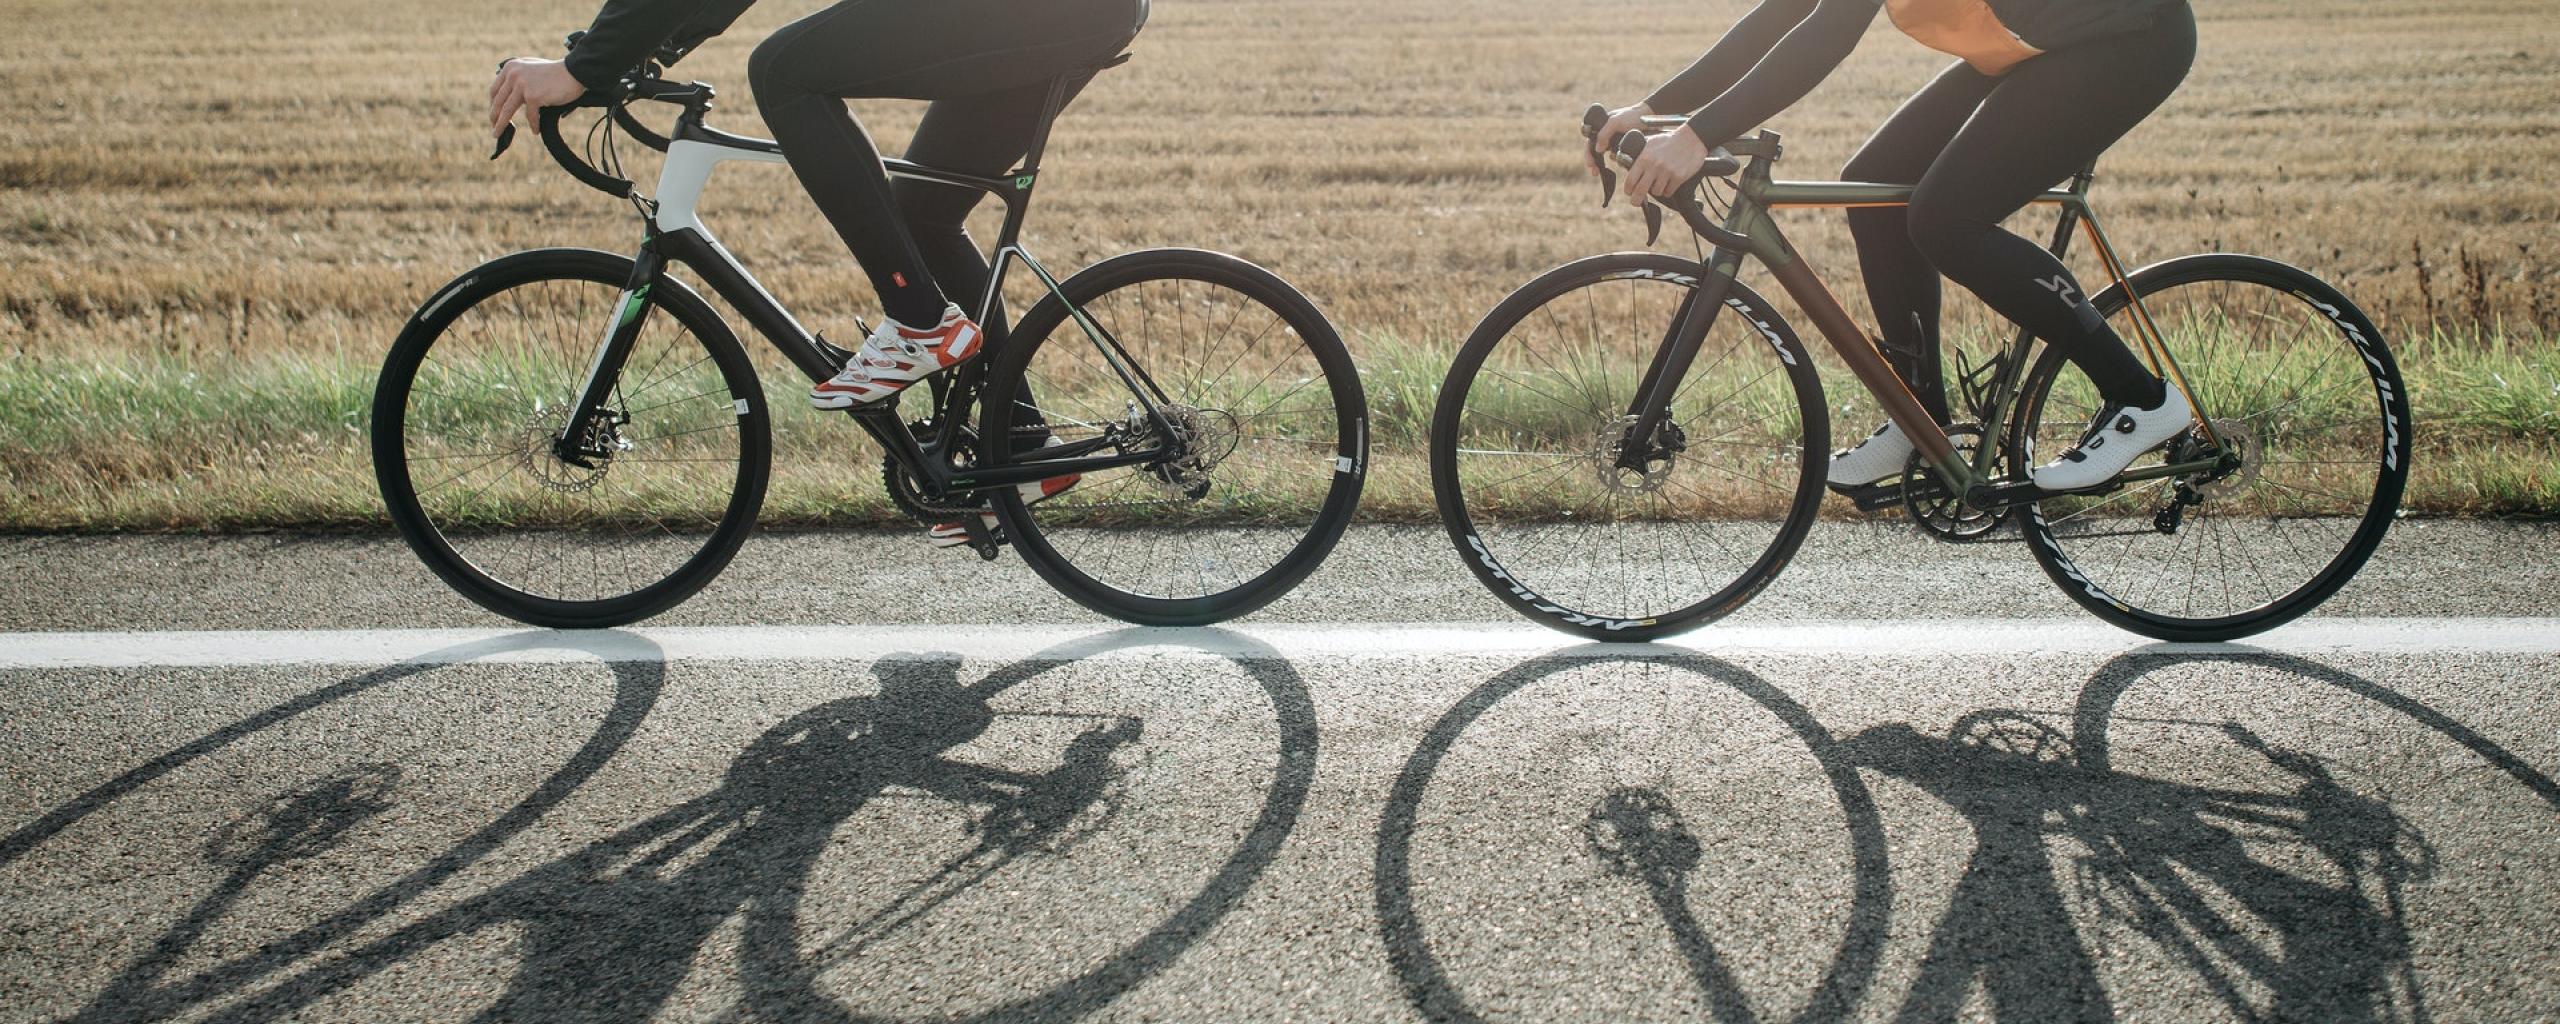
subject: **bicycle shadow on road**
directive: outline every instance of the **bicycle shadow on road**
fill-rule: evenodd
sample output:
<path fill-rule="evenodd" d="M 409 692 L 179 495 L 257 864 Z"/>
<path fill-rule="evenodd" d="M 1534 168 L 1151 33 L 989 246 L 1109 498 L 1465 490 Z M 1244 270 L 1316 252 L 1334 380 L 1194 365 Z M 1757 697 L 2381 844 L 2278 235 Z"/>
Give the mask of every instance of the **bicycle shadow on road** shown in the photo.
<path fill-rule="evenodd" d="M 1375 909 L 1390 960 L 1411 1006 L 1430 1020 L 1470 1022 L 1489 1019 L 1435 952 L 1425 902 L 1417 899 L 1415 841 L 1432 780 L 1465 733 L 1506 699 L 1570 670 L 1608 671 L 1637 667 L 1688 674 L 1737 694 L 1773 718 L 1809 757 L 1837 805 L 1848 836 L 1848 906 L 1836 948 L 1812 985 L 1799 1018 L 1820 1019 L 1844 1015 L 1858 1005 L 1876 976 L 1891 899 L 1885 835 L 1874 798 L 1856 771 L 1838 757 L 1838 742 L 1806 708 L 1758 676 L 1729 662 L 1702 655 L 1591 645 L 1524 662 L 1471 691 L 1432 725 L 1396 780 L 1379 827 L 1375 864 Z M 1757 999 L 1736 976 L 1725 951 L 1738 937 L 1714 935 L 1692 911 L 1693 883 L 1703 856 L 1701 840 L 1667 794 L 1655 787 L 1617 785 L 1604 792 L 1577 828 L 1598 871 L 1640 885 L 1650 906 L 1663 916 L 1682 966 L 1715 1020 L 1758 1020 L 1754 1006 L 1771 1000 L 1764 992 Z"/>
<path fill-rule="evenodd" d="M 1855 868 L 1818 906 L 1759 931 L 1714 928 L 1703 911 L 1748 895 L 1753 857 L 1734 848 L 1758 842 L 1763 861 L 1804 849 L 1732 815 L 1749 797 L 1693 786 L 1686 801 L 1658 786 L 1600 785 L 1580 828 L 1587 875 L 1637 886 L 1654 921 L 1638 928 L 1609 918 L 1607 900 L 1571 904 L 1584 922 L 1534 922 L 1553 935 L 1631 926 L 1638 946 L 1668 938 L 1695 990 L 1686 1013 L 1720 1021 L 1827 1020 L 1881 1016 L 1896 1020 L 2107 1021 L 2130 1015 L 2359 1022 L 2430 1020 L 2409 892 L 2440 875 L 2442 862 L 2424 829 L 2375 791 L 2384 781 L 2316 748 L 2318 725 L 2302 740 L 2263 734 L 2307 728 L 2301 722 L 2147 718 L 2123 710 L 2129 695 L 2209 705 L 2236 697 L 2191 693 L 2187 683 L 2245 669 L 2297 691 L 2308 685 L 2373 705 L 2394 722 L 2414 721 L 2560 810 L 2560 784 L 2463 723 L 2391 688 L 2314 660 L 2236 647 L 2213 652 L 2142 650 L 2111 659 L 2084 683 L 2067 713 L 1995 707 L 1962 715 L 1941 736 L 1895 722 L 1834 739 L 1809 712 L 1743 669 L 1709 658 L 1634 654 L 1602 663 L 1666 665 L 1733 689 L 1787 723 L 1838 801 Z M 1528 942 L 1504 911 L 1541 905 L 1522 883 L 1452 914 L 1454 896 L 1418 899 L 1416 889 L 1458 881 L 1416 876 L 1415 838 L 1433 773 L 1496 703 L 1575 664 L 1550 657 L 1507 671 L 1469 694 L 1435 724 L 1404 769 L 1379 830 L 1376 913 L 1408 1002 L 1429 1019 L 1467 1021 L 1537 1016 L 1495 1009 L 1519 998 L 1481 942 Z M 1939 905 L 1910 886 L 1927 874 L 1934 850 L 1894 846 L 1917 864 L 1889 872 L 1882 820 L 1933 816 L 1898 799 L 1879 812 L 1866 784 L 1879 779 L 1952 811 L 1969 837 L 1943 905 L 1927 928 L 1888 945 L 1893 904 Z M 1617 965 L 1580 969 L 1558 951 L 1541 982 L 1581 1013 L 1639 973 Z M 1846 922 L 1808 991 L 1806 963 L 1771 971 L 1771 956 L 1816 960 L 1785 941 L 1812 919 Z M 1933 837 L 1900 824 L 1898 844 Z M 1434 946 L 1464 949 L 1454 970 Z M 2169 994 L 2142 967 L 2169 970 Z M 1437 843 L 1463 831 L 1437 820 Z M 1725 765 L 1697 765 L 1710 784 Z"/>
<path fill-rule="evenodd" d="M 2410 887 L 2432 880 L 2441 863 L 2429 836 L 2385 797 L 2398 772 L 2364 771 L 2342 759 L 2358 752 L 2320 726 L 2215 694 L 2235 671 L 2263 672 L 2291 691 L 2302 683 L 2359 698 L 2443 736 L 2560 809 L 2560 784 L 2463 723 L 2365 677 L 2314 660 L 2238 647 L 2217 651 L 2138 651 L 2110 660 L 2081 688 L 2069 714 L 1990 708 L 1961 716 L 1942 738 L 1899 724 L 1871 727 L 1841 744 L 1851 762 L 1902 779 L 1956 809 L 1970 826 L 1975 844 L 1895 1020 L 1944 1020 L 1968 1013 L 1977 990 L 1994 1020 L 2114 1020 L 2120 1015 L 2110 990 L 2129 991 L 2143 981 L 2120 973 L 2111 979 L 2091 951 L 2093 937 L 2121 954 L 2128 939 L 2194 981 L 2181 1014 L 2209 1011 L 2240 1019 L 2415 1022 L 2431 1018 L 2417 971 Z M 2129 694 L 2146 686 L 2184 707 L 2220 705 L 2231 717 L 2145 717 L 2120 711 Z M 2287 729 L 2300 740 L 2269 739 L 2260 729 Z M 2126 727 L 2149 734 L 2129 743 L 2117 738 Z M 2315 743 L 2351 748 L 2323 754 Z"/>
<path fill-rule="evenodd" d="M 878 691 L 830 700 L 792 715 L 754 739 L 710 790 L 470 893 L 441 893 L 435 911 L 401 922 L 391 912 L 494 844 L 466 843 L 398 885 L 253 953 L 171 981 L 177 967 L 203 962 L 193 945 L 261 874 L 384 812 L 398 783 L 398 765 L 368 765 L 312 781 L 274 800 L 211 850 L 230 873 L 73 1020 L 146 1020 L 211 1011 L 212 1020 L 266 1020 L 318 1012 L 343 992 L 413 961 L 449 938 L 512 934 L 518 962 L 483 1019 L 645 1020 L 662 1011 L 706 961 L 734 956 L 736 1010 L 744 1015 L 843 1021 L 867 1019 L 828 992 L 828 977 L 889 942 L 931 942 L 936 912 L 1017 866 L 1061 857 L 1111 826 L 1149 754 L 1147 725 L 1136 716 L 999 709 L 991 702 L 1029 681 L 1089 657 L 1163 642 L 1145 631 L 1128 630 L 1069 643 L 990 670 L 969 670 L 957 656 L 898 656 L 875 663 Z M 1316 729 L 1311 699 L 1291 664 L 1245 637 L 1211 636 L 1223 661 L 1269 697 L 1277 725 L 1277 756 L 1253 819 L 1224 860 L 1195 866 L 1203 882 L 1127 943 L 1061 981 L 970 1015 L 974 1019 L 1072 1019 L 1104 1006 L 1171 964 L 1246 895 L 1293 827 L 1314 778 Z M 804 902 L 836 849 L 882 823 L 881 807 L 908 800 L 970 809 L 969 841 L 853 908 Z M 1007 719 L 1030 719 L 1045 734 L 1061 734 L 1053 766 L 1025 769 L 952 755 Z M 408 667 L 367 674 L 234 726 L 153 762 L 162 774 L 216 737 L 236 738 L 285 716 L 424 669 Z M 51 818 L 73 819 L 148 779 L 91 793 Z M 869 837 L 876 847 L 926 849 L 934 837 L 922 832 Z M 1196 674 L 1208 658 L 1146 660 L 1150 672 Z M 661 679 L 664 663 L 641 663 L 629 674 Z"/>
<path fill-rule="evenodd" d="M 659 659 L 627 657 L 636 649 L 654 653 L 655 645 L 633 635 L 529 631 L 461 644 L 346 678 L 205 734 L 87 791 L 0 839 L 0 870 L 150 784 L 177 774 L 242 741 L 315 712 L 398 684 L 425 681 L 435 672 L 493 657 L 539 650 L 598 655 L 614 679 L 612 701 L 586 741 L 522 800 L 424 863 L 325 917 L 177 982 L 165 980 L 202 936 L 225 916 L 258 878 L 277 867 L 322 853 L 341 842 L 352 828 L 383 813 L 402 772 L 399 765 L 372 763 L 318 778 L 267 800 L 258 810 L 219 829 L 203 853 L 207 860 L 226 869 L 224 879 L 149 946 L 149 951 L 114 977 L 74 1020 L 159 1020 L 274 976 L 436 888 L 525 832 L 588 781 L 630 741 L 664 690 L 665 666 Z"/>

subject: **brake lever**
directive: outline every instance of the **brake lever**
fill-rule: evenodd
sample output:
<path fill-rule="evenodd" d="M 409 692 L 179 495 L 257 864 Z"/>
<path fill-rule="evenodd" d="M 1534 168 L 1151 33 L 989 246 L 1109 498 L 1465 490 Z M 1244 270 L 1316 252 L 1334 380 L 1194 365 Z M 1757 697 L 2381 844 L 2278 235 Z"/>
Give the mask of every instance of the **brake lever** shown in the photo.
<path fill-rule="evenodd" d="M 516 130 L 515 124 L 511 121 L 506 124 L 498 135 L 492 153 L 488 159 L 492 161 L 496 160 L 506 152 L 515 138 Z"/>

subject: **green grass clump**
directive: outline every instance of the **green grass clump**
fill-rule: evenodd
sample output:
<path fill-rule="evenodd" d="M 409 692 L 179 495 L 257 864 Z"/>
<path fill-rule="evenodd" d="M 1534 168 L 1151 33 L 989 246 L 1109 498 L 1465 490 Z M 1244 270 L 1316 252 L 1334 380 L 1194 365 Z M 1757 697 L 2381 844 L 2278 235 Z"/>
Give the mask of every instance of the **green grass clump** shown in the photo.
<path fill-rule="evenodd" d="M 378 528 L 386 524 L 373 479 L 367 430 L 376 364 L 337 357 L 284 354 L 224 361 L 155 353 L 91 358 L 21 356 L 0 363 L 0 531 L 54 531 Z M 2560 515 L 2560 344 L 2549 333 L 2414 334 L 2397 345 L 2416 417 L 2417 454 L 2404 506 L 2418 514 Z M 776 374 L 764 382 L 774 413 L 775 477 L 762 518 L 775 525 L 895 525 L 906 521 L 883 497 L 877 450 L 839 418 L 801 410 L 798 379 Z M 1356 346 L 1370 405 L 1374 457 L 1363 509 L 1373 520 L 1430 521 L 1434 514 L 1423 450 L 1439 385 L 1455 345 L 1370 337 Z M 538 516 L 529 501 L 479 509 L 491 522 Z M 1854 393 L 1845 378 L 1825 381 L 1835 403 Z"/>

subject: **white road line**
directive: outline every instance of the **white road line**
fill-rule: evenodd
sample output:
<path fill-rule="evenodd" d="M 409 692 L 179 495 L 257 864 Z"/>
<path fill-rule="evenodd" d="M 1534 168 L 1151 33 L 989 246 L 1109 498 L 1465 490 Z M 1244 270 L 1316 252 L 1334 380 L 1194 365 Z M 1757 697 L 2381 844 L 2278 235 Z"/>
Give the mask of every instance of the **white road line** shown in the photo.
<path fill-rule="evenodd" d="M 2182 652 L 2266 650 L 2293 653 L 2560 655 L 2560 618 L 2450 618 L 2446 619 L 2330 619 L 2299 622 L 2238 644 L 2158 644 L 2089 620 L 1838 621 L 1714 626 L 1660 644 L 1594 645 L 1525 624 L 1279 624 L 1207 629 L 1048 625 L 908 625 L 795 627 L 671 627 L 589 632 L 469 629 L 60 633 L 0 633 L 0 670 L 486 662 L 516 664 L 580 661 L 827 661 L 967 657 L 1005 660 L 1115 658 L 1396 658 L 1461 656 L 1598 658 L 1636 654 L 1815 654 L 1867 658 L 2044 653 L 2111 654 L 2137 650 Z"/>

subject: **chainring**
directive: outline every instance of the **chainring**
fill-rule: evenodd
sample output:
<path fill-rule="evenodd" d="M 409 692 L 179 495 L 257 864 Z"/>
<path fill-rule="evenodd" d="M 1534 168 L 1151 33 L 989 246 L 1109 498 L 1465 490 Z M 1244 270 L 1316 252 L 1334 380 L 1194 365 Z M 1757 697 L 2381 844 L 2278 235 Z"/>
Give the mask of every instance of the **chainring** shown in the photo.
<path fill-rule="evenodd" d="M 1901 483 L 1902 503 L 1911 521 L 1922 531 L 1944 541 L 1964 543 L 1980 540 L 1996 531 L 2008 518 L 2011 508 L 1984 511 L 1967 505 L 1960 494 L 1928 495 L 1938 482 L 1936 471 L 1915 451 L 1906 464 Z M 1983 443 L 1983 430 L 1974 423 L 1958 423 L 1945 428 L 1959 458 L 1969 463 Z M 1999 474 L 1995 461 L 1994 476 Z"/>
<path fill-rule="evenodd" d="M 961 516 L 974 514 L 986 508 L 983 498 L 962 503 L 928 497 L 913 476 L 895 458 L 884 455 L 882 459 L 883 487 L 895 507 L 920 523 L 930 524 L 950 521 Z M 956 468 L 974 464 L 977 454 L 977 436 L 973 428 L 962 427 L 951 455 Z M 923 420 L 910 424 L 908 428 L 915 435 L 924 436 L 939 428 L 931 420 Z"/>

